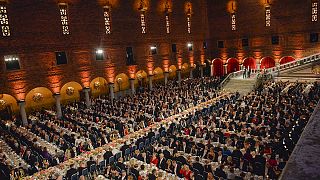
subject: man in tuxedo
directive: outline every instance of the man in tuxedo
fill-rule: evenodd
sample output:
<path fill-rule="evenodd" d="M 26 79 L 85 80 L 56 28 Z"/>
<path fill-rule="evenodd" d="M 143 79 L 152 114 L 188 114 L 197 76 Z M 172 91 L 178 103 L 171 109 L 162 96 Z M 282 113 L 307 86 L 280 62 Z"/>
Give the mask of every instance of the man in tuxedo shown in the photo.
<path fill-rule="evenodd" d="M 66 176 L 68 179 L 71 179 L 71 176 L 74 174 L 78 172 L 78 170 L 76 169 L 74 164 L 73 164 L 69 167 L 72 167 L 67 171 Z"/>
<path fill-rule="evenodd" d="M 180 173 L 181 165 L 180 165 L 175 161 L 177 160 L 173 160 L 172 162 L 173 168 L 173 174 L 174 174 L 181 178 L 183 177 Z"/>
<path fill-rule="evenodd" d="M 121 176 L 120 180 L 127 180 L 127 174 L 125 170 L 122 170 L 121 172 Z"/>
<path fill-rule="evenodd" d="M 181 162 L 183 164 L 187 164 L 187 161 L 185 157 L 179 154 L 178 153 L 175 159 L 177 161 Z"/>
<path fill-rule="evenodd" d="M 107 148 L 109 149 L 103 154 L 105 155 L 103 155 L 105 160 L 109 161 L 109 159 L 112 155 L 113 157 L 113 154 L 111 150 L 111 148 Z"/>
<path fill-rule="evenodd" d="M 224 179 L 227 179 L 227 175 L 226 174 L 223 170 L 224 166 L 222 165 L 220 165 L 220 167 L 216 169 L 215 174 L 216 176 L 221 177 Z"/>
<path fill-rule="evenodd" d="M 116 167 L 117 166 L 122 170 L 126 169 L 126 167 L 124 163 L 123 162 L 123 158 L 119 158 L 118 162 L 116 163 Z"/>
<path fill-rule="evenodd" d="M 193 168 L 198 170 L 200 174 L 203 174 L 204 170 L 204 169 L 203 165 L 199 162 L 200 158 L 198 157 L 196 157 L 196 161 L 197 162 L 193 163 Z"/>
<path fill-rule="evenodd" d="M 41 170 L 39 166 L 39 163 L 37 162 L 35 162 L 34 165 L 31 166 L 30 172 L 33 174 Z"/>
<path fill-rule="evenodd" d="M 28 164 L 33 165 L 34 165 L 36 161 L 37 161 L 35 156 L 31 154 L 31 151 L 29 150 L 28 149 L 25 153 L 25 154 L 23 158 Z"/>
<path fill-rule="evenodd" d="M 133 168 L 132 166 L 130 169 L 130 172 L 135 175 L 135 179 L 137 179 L 138 178 L 140 174 L 138 170 L 137 170 L 139 166 L 137 165 L 139 164 L 135 164 Z"/>
<path fill-rule="evenodd" d="M 156 173 L 156 169 L 153 169 L 151 174 L 148 175 L 148 179 L 151 180 L 156 180 L 157 178 Z"/>
<path fill-rule="evenodd" d="M 87 166 L 90 171 L 90 166 L 94 164 L 96 164 L 96 162 L 94 161 L 92 156 L 91 156 L 89 161 L 87 162 Z"/>
<path fill-rule="evenodd" d="M 159 161 L 158 167 L 163 170 L 167 169 L 166 168 L 166 158 L 165 160 L 164 155 L 162 152 L 159 156 L 160 160 Z"/>

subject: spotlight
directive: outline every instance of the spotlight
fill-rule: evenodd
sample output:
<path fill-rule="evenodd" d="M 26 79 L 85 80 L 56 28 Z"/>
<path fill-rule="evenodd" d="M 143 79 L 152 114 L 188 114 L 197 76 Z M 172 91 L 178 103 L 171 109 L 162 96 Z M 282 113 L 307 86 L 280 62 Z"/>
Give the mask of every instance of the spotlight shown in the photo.
<path fill-rule="evenodd" d="M 192 47 L 192 43 L 188 43 L 187 45 L 189 48 Z"/>
<path fill-rule="evenodd" d="M 103 50 L 101 49 L 97 49 L 96 52 L 98 54 L 103 54 Z"/>

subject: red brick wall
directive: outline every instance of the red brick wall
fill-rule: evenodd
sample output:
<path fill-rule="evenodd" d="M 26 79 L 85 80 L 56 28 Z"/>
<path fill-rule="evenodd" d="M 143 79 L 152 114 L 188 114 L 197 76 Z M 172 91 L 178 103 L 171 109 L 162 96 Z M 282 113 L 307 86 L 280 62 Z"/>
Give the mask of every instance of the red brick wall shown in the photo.
<path fill-rule="evenodd" d="M 241 52 L 243 57 L 247 57 L 254 56 L 255 53 L 261 54 L 262 57 L 269 56 L 274 58 L 286 56 L 300 57 L 311 54 L 318 51 L 319 43 L 309 43 L 309 36 L 310 32 L 319 32 L 320 26 L 320 22 L 311 22 L 311 0 L 270 0 L 271 4 L 271 27 L 265 27 L 265 7 L 263 3 L 266 0 L 245 0 L 237 1 L 236 6 L 237 28 L 236 32 L 231 30 L 231 21 L 230 14 L 227 9 L 227 1 L 215 0 L 210 0 L 208 3 L 208 18 L 209 24 L 211 57 L 221 57 L 225 51 L 227 57 L 238 57 Z M 271 35 L 278 35 L 280 38 L 280 45 L 271 45 Z M 241 48 L 241 38 L 249 38 L 249 48 Z M 217 49 L 217 40 L 225 40 L 225 49 Z"/>
<path fill-rule="evenodd" d="M 177 64 L 172 60 L 171 49 L 171 44 L 177 44 L 177 48 L 183 56 L 184 62 L 188 62 L 188 51 L 186 46 L 187 42 L 193 42 L 195 60 L 200 62 L 200 52 L 207 33 L 206 14 L 206 0 L 192 0 L 193 13 L 192 18 L 192 34 L 188 34 L 185 9 L 185 1 L 173 1 L 171 17 L 171 33 L 166 35 L 165 24 L 165 16 L 163 10 L 163 4 L 166 0 L 151 0 L 146 14 L 147 28 L 147 34 L 141 34 L 140 21 L 140 15 L 136 3 L 141 1 L 133 0 L 116 0 L 112 10 L 112 35 L 105 35 L 103 9 L 97 0 L 78 0 L 70 1 L 68 10 L 70 35 L 62 35 L 62 30 L 58 5 L 54 0 L 41 1 L 37 0 L 10 0 L 8 6 L 8 14 L 12 37 L 0 37 L 0 54 L 1 60 L 0 67 L 0 93 L 10 94 L 19 99 L 24 99 L 26 94 L 35 87 L 47 87 L 53 92 L 58 92 L 64 84 L 70 81 L 75 81 L 84 86 L 89 86 L 90 81 L 97 77 L 107 77 L 106 70 L 108 63 L 114 63 L 116 70 L 115 75 L 128 72 L 126 64 L 125 51 L 128 46 L 133 46 L 135 60 L 138 65 L 137 70 L 146 70 L 146 65 L 149 54 L 150 45 L 157 45 L 158 54 L 153 57 L 155 67 L 163 67 L 162 60 L 167 57 L 171 60 L 170 64 Z M 20 58 L 21 70 L 17 71 L 6 71 L 2 56 L 10 54 L 18 54 Z M 69 64 L 56 66 L 54 51 L 66 51 Z M 95 61 L 95 48 L 103 48 L 107 54 L 109 60 L 101 61 Z"/>

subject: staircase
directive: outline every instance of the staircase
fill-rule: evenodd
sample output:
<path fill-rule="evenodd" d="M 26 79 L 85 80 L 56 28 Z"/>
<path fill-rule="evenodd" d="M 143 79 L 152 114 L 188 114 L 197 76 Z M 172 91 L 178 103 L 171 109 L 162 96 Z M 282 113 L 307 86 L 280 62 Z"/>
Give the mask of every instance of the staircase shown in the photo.
<path fill-rule="evenodd" d="M 238 91 L 239 92 L 241 96 L 246 95 L 253 90 L 255 83 L 256 79 L 254 78 L 243 79 L 239 77 L 234 77 L 236 78 L 232 78 L 224 85 L 223 89 L 229 92 L 234 92 Z"/>
<path fill-rule="evenodd" d="M 276 82 L 280 80 L 285 81 L 306 81 L 311 82 L 320 80 L 320 75 L 314 75 L 311 71 L 312 66 L 317 65 L 315 64 L 320 64 L 320 54 L 315 54 L 310 56 L 291 62 L 267 69 L 266 68 L 266 73 L 272 75 Z M 253 76 L 257 76 L 260 72 L 257 70 L 251 73 L 251 78 L 247 79 L 242 79 L 243 71 L 242 70 L 230 73 L 220 84 L 219 88 L 230 92 L 234 92 L 238 91 L 241 95 L 245 95 L 253 89 L 256 82 L 256 77 L 252 77 Z"/>

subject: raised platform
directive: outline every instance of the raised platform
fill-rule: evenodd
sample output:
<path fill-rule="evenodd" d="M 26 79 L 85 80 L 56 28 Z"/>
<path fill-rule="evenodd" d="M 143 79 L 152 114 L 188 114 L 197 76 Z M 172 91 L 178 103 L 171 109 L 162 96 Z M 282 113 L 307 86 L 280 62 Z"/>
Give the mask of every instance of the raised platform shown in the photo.
<path fill-rule="evenodd" d="M 293 152 L 284 170 L 280 179 L 285 180 L 300 180 L 304 179 L 309 180 L 320 180 L 320 102 L 319 102 L 312 115 Z"/>

